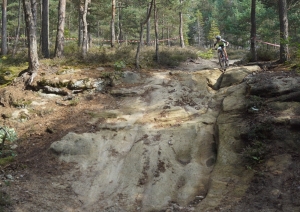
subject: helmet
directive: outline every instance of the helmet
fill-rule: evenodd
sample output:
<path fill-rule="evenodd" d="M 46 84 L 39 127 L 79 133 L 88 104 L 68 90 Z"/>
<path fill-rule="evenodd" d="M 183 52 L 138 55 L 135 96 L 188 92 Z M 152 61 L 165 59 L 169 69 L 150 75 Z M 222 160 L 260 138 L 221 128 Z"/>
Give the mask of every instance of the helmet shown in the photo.
<path fill-rule="evenodd" d="M 217 36 L 216 37 L 217 40 L 221 40 L 221 36 L 219 35 Z"/>

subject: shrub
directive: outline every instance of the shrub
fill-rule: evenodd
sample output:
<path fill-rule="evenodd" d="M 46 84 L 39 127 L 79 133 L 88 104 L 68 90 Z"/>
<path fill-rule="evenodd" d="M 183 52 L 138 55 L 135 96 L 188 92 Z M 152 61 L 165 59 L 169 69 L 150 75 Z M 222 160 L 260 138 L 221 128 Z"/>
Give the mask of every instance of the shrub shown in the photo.
<path fill-rule="evenodd" d="M 194 49 L 188 48 L 170 47 L 168 48 L 163 48 L 159 53 L 159 65 L 164 66 L 173 67 L 177 66 L 182 62 L 186 61 L 188 59 L 196 59 L 198 58 L 197 51 Z"/>
<path fill-rule="evenodd" d="M 245 147 L 242 153 L 243 156 L 249 164 L 247 165 L 251 165 L 251 166 L 259 163 L 265 158 L 267 151 L 266 145 L 265 143 L 261 141 L 255 140 L 249 145 Z"/>
<path fill-rule="evenodd" d="M 266 61 L 277 60 L 279 57 L 279 49 L 269 48 L 270 49 L 259 47 L 257 50 L 257 57 L 259 61 Z"/>
<path fill-rule="evenodd" d="M 69 56 L 74 56 L 74 53 L 79 53 L 79 48 L 77 42 L 71 41 L 70 42 L 66 42 L 64 48 L 64 55 Z"/>
<path fill-rule="evenodd" d="M 127 64 L 133 64 L 135 61 L 136 49 L 134 45 L 130 45 L 126 46 L 124 45 L 120 45 L 115 51 L 114 56 L 114 60 L 120 61 L 124 61 Z"/>
<path fill-rule="evenodd" d="M 126 66 L 126 64 L 122 61 L 118 61 L 114 63 L 114 67 L 115 71 L 122 71 Z"/>
<path fill-rule="evenodd" d="M 17 139 L 17 135 L 14 129 L 13 128 L 1 127 L 0 128 L 0 141 L 2 148 L 0 149 L 3 149 L 4 144 L 6 140 L 12 142 L 16 140 Z"/>
<path fill-rule="evenodd" d="M 209 59 L 213 58 L 214 53 L 212 49 L 207 49 L 209 50 L 199 51 L 198 50 L 197 55 L 202 58 L 205 59 Z"/>
<path fill-rule="evenodd" d="M 247 146 L 243 149 L 242 154 L 247 164 L 247 167 L 250 167 L 261 162 L 266 156 L 268 152 L 267 139 L 269 139 L 271 136 L 273 128 L 271 124 L 268 122 L 264 122 L 266 123 L 254 124 L 249 128 L 248 132 L 241 134 L 241 138 L 243 139 Z"/>
<path fill-rule="evenodd" d="M 237 49 L 227 48 L 227 50 L 228 56 L 230 60 L 242 59 L 247 55 L 249 51 L 245 49 Z"/>

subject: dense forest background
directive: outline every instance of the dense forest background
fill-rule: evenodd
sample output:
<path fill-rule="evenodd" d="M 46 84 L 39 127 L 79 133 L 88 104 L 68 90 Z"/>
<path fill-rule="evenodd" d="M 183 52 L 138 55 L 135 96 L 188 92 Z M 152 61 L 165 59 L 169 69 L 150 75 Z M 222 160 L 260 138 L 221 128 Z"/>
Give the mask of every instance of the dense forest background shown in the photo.
<path fill-rule="evenodd" d="M 266 0 L 170 0 L 154 0 L 150 1 L 142 0 L 124 0 L 120 1 L 112 0 L 30 0 L 16 0 L 12 1 L 2 0 L 2 37 L 8 37 L 2 41 L 2 55 L 14 54 L 19 50 L 27 46 L 27 42 L 33 42 L 26 39 L 30 33 L 26 27 L 26 4 L 30 6 L 29 12 L 34 23 L 39 58 L 55 56 L 59 57 L 63 55 L 63 51 L 71 53 L 75 51 L 81 51 L 84 58 L 89 51 L 95 47 L 99 49 L 104 46 L 113 47 L 120 44 L 135 45 L 142 42 L 149 46 L 157 45 L 166 46 L 193 46 L 210 48 L 216 35 L 220 35 L 231 43 L 231 48 L 250 49 L 251 13 L 251 4 L 255 3 L 256 44 L 258 48 L 264 47 L 278 49 L 277 45 L 281 42 L 279 12 L 281 7 L 279 2 L 284 1 L 286 5 L 289 37 L 285 42 L 294 47 L 298 47 L 300 36 L 299 24 L 300 20 L 300 3 L 296 0 L 282 0 L 278 1 Z M 60 38 L 57 32 L 63 32 Z M 58 39 L 63 42 L 58 43 Z"/>

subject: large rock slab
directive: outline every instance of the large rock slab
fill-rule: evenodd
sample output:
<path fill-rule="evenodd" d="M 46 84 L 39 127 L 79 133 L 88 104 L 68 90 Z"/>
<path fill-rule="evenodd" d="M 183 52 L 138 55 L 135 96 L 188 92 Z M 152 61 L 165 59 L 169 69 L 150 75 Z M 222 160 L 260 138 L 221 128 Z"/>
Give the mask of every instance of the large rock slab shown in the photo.
<path fill-rule="evenodd" d="M 93 133 L 86 133 L 82 134 L 70 133 L 51 145 L 51 150 L 59 155 L 61 160 L 75 163 L 77 168 L 65 174 L 65 179 L 72 182 L 71 186 L 83 206 L 78 211 L 175 211 L 179 210 L 196 211 L 215 207 L 229 190 L 235 191 L 237 199 L 246 190 L 251 174 L 245 172 L 236 162 L 240 160 L 239 150 L 242 148 L 239 136 L 245 126 L 241 111 L 245 110 L 246 104 L 245 95 L 248 85 L 244 83 L 236 86 L 224 87 L 218 91 L 211 88 L 220 81 L 222 73 L 216 69 L 191 72 L 176 71 L 170 72 L 154 72 L 140 83 L 134 84 L 139 79 L 138 74 L 129 73 L 127 81 L 123 79 L 129 86 L 113 88 L 112 92 L 122 99 L 122 105 L 116 110 L 112 112 L 116 115 L 108 117 L 99 124 L 100 131 Z M 238 187 L 226 187 L 230 180 L 237 182 Z M 131 74 L 136 79 L 130 81 Z M 240 77 L 235 83 L 243 79 Z M 97 123 L 96 119 L 90 122 Z"/>

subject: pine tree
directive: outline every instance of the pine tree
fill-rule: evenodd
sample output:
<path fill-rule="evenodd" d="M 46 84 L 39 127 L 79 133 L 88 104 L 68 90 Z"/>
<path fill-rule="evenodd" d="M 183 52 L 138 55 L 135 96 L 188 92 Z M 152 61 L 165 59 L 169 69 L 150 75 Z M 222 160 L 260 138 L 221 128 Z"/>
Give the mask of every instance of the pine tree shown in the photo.
<path fill-rule="evenodd" d="M 203 16 L 200 10 L 197 10 L 196 12 L 197 24 L 198 40 L 198 45 L 200 46 L 202 42 L 202 39 L 201 39 L 203 35 L 203 27 L 204 25 Z"/>
<path fill-rule="evenodd" d="M 208 37 L 209 40 L 214 40 L 217 35 L 220 35 L 220 31 L 215 21 L 213 20 L 211 24 L 211 25 Z"/>

